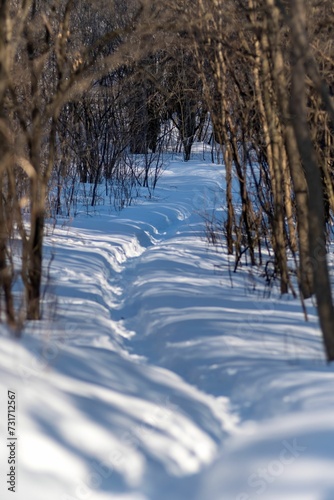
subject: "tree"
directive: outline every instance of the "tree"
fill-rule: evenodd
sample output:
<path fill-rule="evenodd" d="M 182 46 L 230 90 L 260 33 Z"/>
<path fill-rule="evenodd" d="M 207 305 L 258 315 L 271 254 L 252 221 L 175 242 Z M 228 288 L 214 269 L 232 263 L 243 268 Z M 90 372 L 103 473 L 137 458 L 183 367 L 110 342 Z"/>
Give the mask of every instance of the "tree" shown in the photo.
<path fill-rule="evenodd" d="M 309 233 L 310 267 L 312 266 L 314 285 L 320 323 L 322 330 L 327 357 L 329 361 L 334 361 L 334 312 L 330 281 L 326 255 L 325 217 L 323 189 L 321 178 L 321 171 L 318 165 L 319 161 L 310 133 L 307 108 L 307 88 L 306 81 L 307 71 L 318 79 L 318 73 L 317 66 L 311 52 L 307 34 L 305 4 L 303 0 L 291 0 L 291 12 L 290 21 L 292 44 L 292 63 L 291 67 L 292 75 L 290 108 L 292 122 L 307 183 L 308 191 L 308 211 Z M 329 106 L 327 110 L 330 114 L 333 108 L 325 82 L 321 82 L 322 91 L 325 105 Z"/>

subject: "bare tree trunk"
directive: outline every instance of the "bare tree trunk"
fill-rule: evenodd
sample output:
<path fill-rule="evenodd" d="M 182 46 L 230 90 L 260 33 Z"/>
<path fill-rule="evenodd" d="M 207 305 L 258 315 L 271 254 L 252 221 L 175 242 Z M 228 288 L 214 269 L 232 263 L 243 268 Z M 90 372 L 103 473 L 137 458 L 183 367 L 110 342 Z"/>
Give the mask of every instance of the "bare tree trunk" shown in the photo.
<path fill-rule="evenodd" d="M 233 254 L 233 230 L 234 210 L 232 198 L 232 160 L 230 150 L 227 144 L 224 148 L 224 158 L 226 177 L 226 195 L 227 211 L 226 230 L 227 246 L 228 254 L 231 255 Z"/>
<path fill-rule="evenodd" d="M 319 318 L 323 336 L 326 353 L 328 361 L 334 361 L 334 312 L 329 275 L 326 256 L 325 222 L 322 183 L 317 158 L 310 134 L 307 113 L 307 104 L 305 59 L 308 49 L 308 42 L 306 32 L 305 5 L 303 0 L 291 0 L 291 18 L 290 22 L 292 41 L 292 77 L 290 106 L 293 125 L 308 187 L 309 232 L 310 264 L 312 265 Z"/>
<path fill-rule="evenodd" d="M 2 288 L 4 295 L 5 307 L 7 323 L 13 328 L 15 325 L 15 317 L 13 297 L 12 293 L 13 273 L 10 263 L 8 261 L 8 240 L 10 236 L 8 233 L 9 230 L 3 196 L 4 184 L 4 173 L 0 171 L 0 287 Z M 0 154 L 3 158 L 4 149 L 1 145 L 2 138 L 0 132 Z"/>
<path fill-rule="evenodd" d="M 261 52 L 259 43 L 256 43 L 257 59 L 257 64 L 261 63 L 263 78 L 260 82 L 258 68 L 254 71 L 256 89 L 258 94 L 258 102 L 260 109 L 260 115 L 265 135 L 268 163 L 270 173 L 274 208 L 272 220 L 273 241 L 273 245 L 281 282 L 281 294 L 288 293 L 289 280 L 286 250 L 286 237 L 284 225 L 285 209 L 285 205 L 283 199 L 284 190 L 281 160 L 281 150 L 284 146 L 281 139 L 281 133 L 279 120 L 277 112 L 277 103 L 272 91 L 272 77 L 270 67 L 269 39 L 270 31 L 267 24 L 267 30 L 262 34 L 261 44 L 262 52 Z"/>
<path fill-rule="evenodd" d="M 27 287 L 27 319 L 32 320 L 39 320 L 41 317 L 40 303 L 41 293 L 42 267 L 42 251 L 43 243 L 44 221 L 44 215 L 42 211 L 34 207 L 34 215 L 32 219 L 31 231 L 29 245 L 29 260 L 27 270 L 29 283 Z"/>
<path fill-rule="evenodd" d="M 275 4 L 274 0 L 266 0 L 270 11 L 272 23 L 268 42 L 272 44 L 271 50 L 274 75 L 273 80 L 283 123 L 282 129 L 289 166 L 295 195 L 297 220 L 299 260 L 298 278 L 300 291 L 304 299 L 311 297 L 314 293 L 313 274 L 311 267 L 309 265 L 309 254 L 307 193 L 307 186 L 305 176 L 300 161 L 298 148 L 293 128 L 290 121 L 289 98 L 285 74 L 284 59 L 281 47 L 277 42 L 277 35 L 280 30 L 280 14 L 279 10 Z"/>
<path fill-rule="evenodd" d="M 291 177 L 289 168 L 288 163 L 288 159 L 284 144 L 283 144 L 280 151 L 281 155 L 282 175 L 284 187 L 285 208 L 287 220 L 289 231 L 289 242 L 291 250 L 294 254 L 297 250 L 297 237 L 294 218 L 294 213 L 292 199 L 292 188 Z M 284 137 L 281 138 L 284 140 Z"/>

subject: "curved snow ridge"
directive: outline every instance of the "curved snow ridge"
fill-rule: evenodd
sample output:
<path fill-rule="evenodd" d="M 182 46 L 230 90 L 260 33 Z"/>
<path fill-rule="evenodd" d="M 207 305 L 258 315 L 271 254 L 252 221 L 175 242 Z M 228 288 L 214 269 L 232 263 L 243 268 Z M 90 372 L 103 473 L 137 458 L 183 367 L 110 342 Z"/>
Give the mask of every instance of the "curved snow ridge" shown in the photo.
<path fill-rule="evenodd" d="M 108 233 L 105 237 L 98 227 L 91 230 L 83 229 L 70 230 L 56 229 L 53 235 L 51 244 L 56 245 L 55 257 L 51 272 L 52 281 L 55 285 L 58 306 L 57 313 L 59 324 L 56 328 L 51 322 L 49 327 L 52 331 L 61 329 L 63 333 L 56 333 L 63 336 L 66 342 L 80 346 L 89 345 L 102 346 L 125 353 L 122 343 L 124 338 L 128 338 L 135 333 L 125 329 L 115 322 L 113 311 L 121 301 L 123 292 L 122 275 L 124 268 L 132 260 L 137 258 L 145 251 L 145 247 L 140 244 L 136 234 L 132 234 L 132 229 L 128 225 L 126 234 L 118 233 Z M 36 335 L 40 328 L 37 324 Z"/>
<path fill-rule="evenodd" d="M 144 246 L 148 247 L 164 240 L 168 232 L 175 230 L 179 224 L 188 219 L 192 216 L 191 204 L 184 202 L 176 205 L 173 199 L 169 200 L 159 201 L 159 208 L 150 203 L 143 205 L 126 208 L 127 217 L 123 219 L 113 221 L 114 229 L 122 234 L 130 230 L 138 237 L 141 242 L 144 237 Z M 131 217 L 136 217 L 135 222 Z"/>
<path fill-rule="evenodd" d="M 67 229 L 66 231 L 56 228 L 52 238 L 52 243 L 57 245 L 57 253 L 61 249 L 74 249 L 80 250 L 84 253 L 88 253 L 90 249 L 96 251 L 96 253 L 102 253 L 101 250 L 105 250 L 104 254 L 107 258 L 112 266 L 117 265 L 114 270 L 118 271 L 117 264 L 121 265 L 129 258 L 138 257 L 145 249 L 145 245 L 141 245 L 137 236 L 139 228 L 133 224 L 124 224 L 123 231 L 117 232 L 110 232 L 102 233 L 101 229 L 94 228 L 88 231 L 84 229 Z M 111 225 L 108 219 L 105 222 L 106 228 Z"/>

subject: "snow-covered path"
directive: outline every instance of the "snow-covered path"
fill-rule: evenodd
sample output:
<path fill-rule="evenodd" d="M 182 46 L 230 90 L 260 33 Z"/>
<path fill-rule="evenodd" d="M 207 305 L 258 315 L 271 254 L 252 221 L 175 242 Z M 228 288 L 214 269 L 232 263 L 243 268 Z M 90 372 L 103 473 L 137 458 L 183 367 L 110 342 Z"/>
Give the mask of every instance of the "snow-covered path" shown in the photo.
<path fill-rule="evenodd" d="M 17 500 L 249 500 L 259 498 L 270 500 L 332 500 L 334 496 L 334 393 L 334 372 L 325 365 L 314 309 L 310 308 L 310 322 L 305 324 L 298 301 L 280 298 L 274 290 L 271 299 L 263 299 L 264 285 L 245 268 L 232 277 L 226 255 L 208 247 L 204 237 L 204 227 L 200 212 L 215 205 L 216 188 L 223 183 L 222 169 L 200 161 L 185 164 L 174 160 L 161 180 L 154 199 L 139 202 L 115 216 L 104 206 L 94 216 L 81 215 L 69 224 L 59 225 L 48 240 L 47 252 L 56 254 L 51 276 L 57 303 L 53 304 L 50 292 L 49 319 L 27 331 L 20 343 L 3 336 L 0 343 L 1 407 L 5 408 L 7 388 L 16 389 L 18 398 L 19 472 Z M 0 471 L 6 473 L 6 448 L 2 445 L 0 453 Z M 13 498 L 2 479 L 1 498 Z M 4 417 L 1 421 L 0 436 L 6 436 Z"/>

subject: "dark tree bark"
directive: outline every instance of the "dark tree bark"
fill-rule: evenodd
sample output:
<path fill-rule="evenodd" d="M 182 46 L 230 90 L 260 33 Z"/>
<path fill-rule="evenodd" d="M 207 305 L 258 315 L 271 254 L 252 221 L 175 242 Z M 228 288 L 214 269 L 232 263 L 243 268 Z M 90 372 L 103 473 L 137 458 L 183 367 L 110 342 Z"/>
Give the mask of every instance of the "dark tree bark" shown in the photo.
<path fill-rule="evenodd" d="M 334 312 L 326 253 L 325 220 L 323 192 L 320 170 L 315 150 L 311 139 L 307 113 L 306 70 L 306 63 L 309 47 L 306 30 L 305 6 L 303 0 L 291 0 L 291 17 L 290 21 L 292 42 L 292 77 L 290 106 L 293 125 L 308 187 L 308 210 L 309 232 L 310 266 L 312 266 L 319 318 L 323 336 L 326 354 L 328 361 L 334 361 Z"/>

